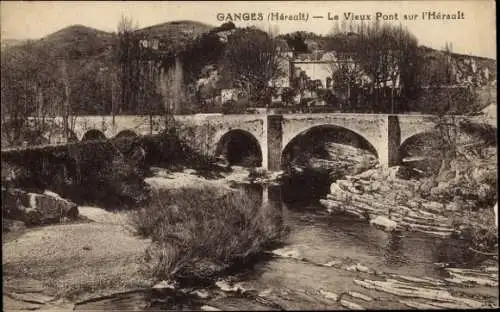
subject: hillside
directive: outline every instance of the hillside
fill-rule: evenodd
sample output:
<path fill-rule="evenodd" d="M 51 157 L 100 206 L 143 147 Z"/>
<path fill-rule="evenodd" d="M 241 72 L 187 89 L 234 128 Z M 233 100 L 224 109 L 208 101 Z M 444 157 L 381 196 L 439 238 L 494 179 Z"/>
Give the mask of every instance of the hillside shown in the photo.
<path fill-rule="evenodd" d="M 62 57 L 67 56 L 73 59 L 77 59 L 97 56 L 105 52 L 113 45 L 114 39 L 114 34 L 81 25 L 72 25 L 49 35 L 39 40 L 38 43 L 53 49 L 57 56 Z"/>
<path fill-rule="evenodd" d="M 116 34 L 81 25 L 73 25 L 48 35 L 38 40 L 33 40 L 33 43 L 40 48 L 49 48 L 59 57 L 68 56 L 73 59 L 101 56 L 108 53 L 115 43 Z M 135 33 L 141 37 L 160 39 L 165 45 L 167 50 L 175 50 L 184 48 L 192 40 L 204 33 L 210 31 L 213 27 L 199 22 L 183 20 L 185 21 L 174 21 L 151 26 L 137 30 Z M 2 41 L 2 48 L 7 48 L 21 46 L 25 43 L 25 40 L 7 39 Z"/>
<path fill-rule="evenodd" d="M 69 56 L 72 58 L 83 58 L 101 55 L 111 49 L 115 43 L 115 34 L 82 25 L 73 25 L 68 27 L 64 28 L 41 39 L 31 41 L 34 43 L 54 50 L 57 56 Z M 201 35 L 217 28 L 200 22 L 187 20 L 179 20 L 150 26 L 136 30 L 135 33 L 142 39 L 159 39 L 162 43 L 162 50 L 169 51 L 176 51 L 183 50 L 195 39 Z M 465 66 L 463 64 L 465 60 L 472 57 L 480 68 L 488 67 L 491 75 L 496 75 L 496 60 L 481 57 L 465 55 L 455 53 L 451 54 L 458 64 L 459 69 L 464 70 Z M 325 49 L 325 37 L 311 33 L 301 32 L 306 45 L 310 49 Z M 420 46 L 419 49 L 424 58 L 429 60 L 433 59 L 442 52 L 425 46 Z M 7 39 L 2 39 L 2 49 L 21 46 L 25 44 L 27 40 Z M 287 46 L 286 42 L 286 38 L 290 38 L 290 34 L 282 34 L 277 37 Z"/>
<path fill-rule="evenodd" d="M 496 60 L 488 58 L 477 56 L 455 53 L 451 53 L 452 61 L 453 71 L 460 73 L 460 76 L 463 77 L 474 75 L 477 69 L 483 69 L 487 68 L 489 72 L 489 80 L 493 80 L 496 79 Z M 435 61 L 439 61 L 440 57 L 444 55 L 443 51 L 436 50 L 429 47 L 424 46 L 420 46 L 419 51 L 420 55 L 427 61 L 425 62 L 429 64 Z M 470 63 L 472 59 L 473 63 Z"/>
<path fill-rule="evenodd" d="M 27 42 L 29 40 L 17 39 L 9 39 L 11 38 L 6 39 L 2 38 L 1 41 L 1 48 L 3 49 L 16 46 L 21 45 Z"/>
<path fill-rule="evenodd" d="M 209 25 L 194 21 L 183 20 L 179 21 L 176 21 L 159 24 L 140 29 L 135 32 L 139 37 L 143 37 L 145 39 L 160 39 L 163 45 L 165 51 L 174 51 L 183 50 L 196 38 L 202 34 L 210 31 L 213 27 Z"/>

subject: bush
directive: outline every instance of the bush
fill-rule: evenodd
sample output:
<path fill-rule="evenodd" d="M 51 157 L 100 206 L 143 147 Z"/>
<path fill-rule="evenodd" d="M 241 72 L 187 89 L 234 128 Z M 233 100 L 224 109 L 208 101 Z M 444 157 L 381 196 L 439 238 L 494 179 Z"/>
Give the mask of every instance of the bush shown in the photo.
<path fill-rule="evenodd" d="M 461 209 L 452 216 L 452 226 L 459 231 L 462 242 L 462 248 L 468 249 L 470 254 L 470 248 L 480 252 L 479 255 L 483 252 L 490 253 L 494 253 L 498 254 L 498 229 L 495 223 L 495 215 L 491 206 L 485 207 L 476 211 L 473 209 L 468 208 L 464 205 Z"/>
<path fill-rule="evenodd" d="M 147 206 L 134 213 L 132 220 L 134 226 L 140 235 L 152 238 L 153 243 L 146 253 L 145 260 L 147 274 L 159 279 L 196 280 L 209 280 L 236 262 L 242 261 L 281 241 L 284 233 L 280 212 L 269 206 L 261 206 L 260 198 L 238 191 L 222 191 L 216 188 L 191 189 L 182 188 L 173 190 L 161 190 Z"/>
<path fill-rule="evenodd" d="M 35 149 L 2 154 L 3 164 L 8 164 L 8 170 L 2 173 L 2 181 L 6 186 L 22 188 L 29 191 L 38 192 L 48 189 L 53 191 L 80 204 L 84 203 L 101 204 L 105 206 L 121 207 L 125 205 L 134 205 L 146 199 L 148 195 L 148 187 L 134 165 L 129 162 L 110 141 L 89 141 L 65 146 L 51 146 L 41 149 Z"/>

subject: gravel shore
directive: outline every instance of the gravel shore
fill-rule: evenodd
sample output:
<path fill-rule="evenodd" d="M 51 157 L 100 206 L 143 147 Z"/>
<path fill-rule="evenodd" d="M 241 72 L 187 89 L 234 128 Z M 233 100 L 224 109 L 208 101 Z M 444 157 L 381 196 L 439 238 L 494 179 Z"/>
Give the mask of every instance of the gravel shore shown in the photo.
<path fill-rule="evenodd" d="M 145 280 L 139 272 L 140 260 L 150 241 L 134 236 L 127 223 L 126 212 L 111 213 L 99 208 L 91 207 L 79 207 L 80 214 L 88 218 L 90 222 L 46 226 L 26 230 L 24 234 L 3 244 L 4 302 L 8 301 L 10 306 L 3 307 L 9 310 L 14 310 L 30 308 L 22 305 L 33 304 L 22 300 L 14 300 L 16 294 L 30 292 L 26 288 L 28 284 L 37 285 L 35 293 L 50 296 L 54 299 L 63 298 L 74 300 L 83 300 L 91 296 L 103 295 L 115 292 L 150 286 L 150 282 Z"/>

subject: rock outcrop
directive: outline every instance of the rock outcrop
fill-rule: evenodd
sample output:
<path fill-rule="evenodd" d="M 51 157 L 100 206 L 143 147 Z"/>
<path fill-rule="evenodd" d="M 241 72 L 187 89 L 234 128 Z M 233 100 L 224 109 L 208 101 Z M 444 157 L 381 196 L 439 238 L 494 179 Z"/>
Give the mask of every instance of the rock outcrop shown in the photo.
<path fill-rule="evenodd" d="M 450 218 L 445 217 L 446 213 L 454 209 L 452 204 L 446 205 L 442 203 L 425 199 L 418 194 L 422 183 L 417 180 L 407 180 L 399 178 L 401 167 L 394 167 L 389 169 L 371 169 L 354 176 L 347 176 L 342 180 L 338 180 L 331 185 L 330 192 L 325 199 L 320 200 L 321 204 L 331 213 L 341 212 L 348 213 L 357 217 L 377 224 L 387 231 L 392 231 L 396 229 L 415 231 L 445 236 L 454 232 Z"/>
<path fill-rule="evenodd" d="M 78 205 L 61 197 L 57 194 L 50 191 L 46 191 L 42 194 L 38 193 L 30 193 L 20 189 L 2 188 L 2 208 L 4 218 L 24 222 L 27 226 L 55 223 L 60 222 L 66 219 L 76 219 L 78 216 Z"/>
<path fill-rule="evenodd" d="M 371 220 L 370 219 L 370 224 L 372 224 L 389 232 L 396 230 L 396 229 L 398 225 L 395 221 L 391 220 L 386 217 L 382 216 L 377 216 L 377 217 Z"/>

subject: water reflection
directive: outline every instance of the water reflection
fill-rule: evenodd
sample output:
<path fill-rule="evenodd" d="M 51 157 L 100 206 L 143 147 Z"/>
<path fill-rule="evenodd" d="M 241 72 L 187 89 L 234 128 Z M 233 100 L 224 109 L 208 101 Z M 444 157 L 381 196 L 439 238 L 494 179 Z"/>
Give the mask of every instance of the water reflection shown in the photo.
<path fill-rule="evenodd" d="M 402 233 L 393 232 L 389 234 L 389 238 L 387 242 L 386 249 L 384 255 L 385 261 L 386 259 L 387 264 L 394 266 L 402 266 L 408 264 L 408 258 L 405 254 L 403 250 L 403 237 Z"/>
<path fill-rule="evenodd" d="M 349 259 L 355 262 L 361 263 L 374 269 L 394 273 L 434 276 L 438 277 L 441 273 L 435 262 L 452 262 L 454 254 L 439 252 L 442 240 L 420 233 L 402 232 L 387 233 L 371 226 L 366 222 L 344 214 L 330 215 L 326 214 L 324 208 L 319 203 L 317 193 L 309 191 L 310 187 L 319 189 L 312 184 L 295 184 L 295 188 L 289 184 L 281 185 L 254 185 L 243 186 L 246 191 L 261 195 L 263 206 L 275 213 L 269 215 L 279 216 L 284 224 L 291 230 L 286 242 L 287 247 L 299 249 L 309 260 L 319 263 L 324 263 L 336 258 Z"/>
<path fill-rule="evenodd" d="M 330 189 L 330 185 L 332 181 L 329 172 L 319 172 L 305 168 L 301 174 L 289 175 L 283 178 L 281 187 L 282 197 L 281 201 L 292 204 L 291 206 L 295 207 L 294 203 L 301 202 L 305 204 L 310 203 L 316 203 L 319 198 L 324 198 L 328 193 Z"/>

